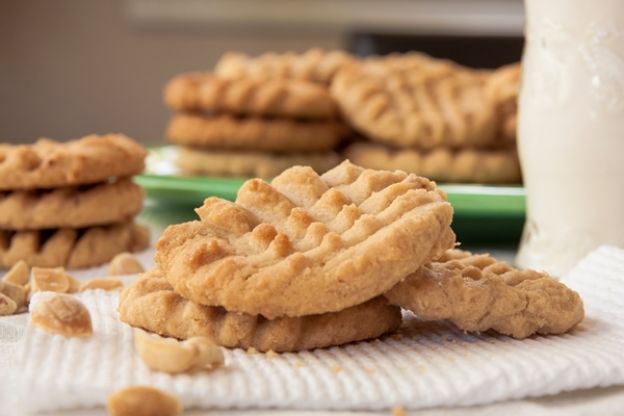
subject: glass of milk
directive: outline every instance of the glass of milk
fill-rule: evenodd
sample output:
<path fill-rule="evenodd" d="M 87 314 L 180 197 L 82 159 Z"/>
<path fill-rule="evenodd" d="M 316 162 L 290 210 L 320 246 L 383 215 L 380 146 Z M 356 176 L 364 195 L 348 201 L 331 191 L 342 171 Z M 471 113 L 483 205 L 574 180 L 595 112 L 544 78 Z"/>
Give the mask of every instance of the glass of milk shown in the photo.
<path fill-rule="evenodd" d="M 525 0 L 527 22 L 522 82 L 519 104 L 518 144 L 527 196 L 527 218 L 520 250 L 516 260 L 519 266 L 547 271 L 556 276 L 562 276 L 584 256 L 600 245 L 609 244 L 624 247 L 624 0 Z"/>

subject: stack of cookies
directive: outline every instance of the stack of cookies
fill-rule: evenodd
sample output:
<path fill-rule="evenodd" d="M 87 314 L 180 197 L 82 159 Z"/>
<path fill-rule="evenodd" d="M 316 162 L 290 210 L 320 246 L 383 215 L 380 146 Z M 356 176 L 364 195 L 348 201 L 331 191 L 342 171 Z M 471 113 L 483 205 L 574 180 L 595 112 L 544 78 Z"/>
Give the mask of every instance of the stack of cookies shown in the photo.
<path fill-rule="evenodd" d="M 84 268 L 105 263 L 121 252 L 142 250 L 149 244 L 148 229 L 134 223 L 133 217 L 141 211 L 144 197 L 141 189 L 130 178 L 144 169 L 145 150 L 126 136 L 112 134 L 101 136 L 93 135 L 63 143 L 42 139 L 31 145 L 18 145 L 0 144 L 0 267 L 9 267 L 24 259 L 30 266 Z"/>
<path fill-rule="evenodd" d="M 331 90 L 347 122 L 364 137 L 364 141 L 348 146 L 344 155 L 356 163 L 375 169 L 400 169 L 445 182 L 518 183 L 522 180 L 515 145 L 515 125 L 516 103 L 520 69 L 516 64 L 493 72 L 469 69 L 447 61 L 432 58 L 421 54 L 411 53 L 368 59 L 342 68 L 333 79 Z"/>
<path fill-rule="evenodd" d="M 494 330 L 519 339 L 534 334 L 564 333 L 583 319 L 583 306 L 578 294 L 543 273 L 515 270 L 486 255 L 477 256 L 454 249 L 455 237 L 451 229 L 452 208 L 434 182 L 400 171 L 379 171 L 364 169 L 346 161 L 322 175 L 307 167 L 299 166 L 288 169 L 268 183 L 258 179 L 249 180 L 241 188 L 234 203 L 211 196 L 196 210 L 200 220 L 168 227 L 157 244 L 156 266 L 123 291 L 120 298 L 119 313 L 121 321 L 162 335 L 184 339 L 196 336 L 207 336 L 222 346 L 281 352 L 327 347 L 378 337 L 398 329 L 402 321 L 401 307 L 411 311 L 424 320 L 448 320 L 466 331 Z"/>
<path fill-rule="evenodd" d="M 337 107 L 327 88 L 307 80 L 282 78 L 264 79 L 252 76 L 232 77 L 210 73 L 189 73 L 177 76 L 168 83 L 164 92 L 166 104 L 175 112 L 166 131 L 168 139 L 179 146 L 178 165 L 184 173 L 223 176 L 252 176 L 273 177 L 287 167 L 298 164 L 309 165 L 320 171 L 324 171 L 336 165 L 341 160 L 334 151 L 347 131 L 346 127 L 337 120 L 338 114 Z"/>

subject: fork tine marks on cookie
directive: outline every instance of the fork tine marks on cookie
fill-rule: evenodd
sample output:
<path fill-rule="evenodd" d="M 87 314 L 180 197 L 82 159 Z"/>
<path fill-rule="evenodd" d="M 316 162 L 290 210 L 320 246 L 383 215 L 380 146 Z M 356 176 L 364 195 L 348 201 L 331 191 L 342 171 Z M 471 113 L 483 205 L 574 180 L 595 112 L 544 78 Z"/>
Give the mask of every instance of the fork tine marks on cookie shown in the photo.
<path fill-rule="evenodd" d="M 195 210 L 202 222 L 206 222 L 225 229 L 229 230 L 236 235 L 242 235 L 252 230 L 259 222 L 252 213 L 238 205 L 223 199 L 215 197 L 210 197 L 205 200 L 203 205 Z"/>
<path fill-rule="evenodd" d="M 296 166 L 286 170 L 272 180 L 271 185 L 295 204 L 304 208 L 308 208 L 315 204 L 329 188 L 317 173 L 313 169 L 308 166 Z"/>
<path fill-rule="evenodd" d="M 449 250 L 441 258 L 426 265 L 397 285 L 385 295 L 390 302 L 410 310 L 424 320 L 449 320 L 462 330 L 483 332 L 492 329 L 500 333 L 517 338 L 525 338 L 534 334 L 558 334 L 566 332 L 583 319 L 583 304 L 578 294 L 546 274 L 528 270 L 516 270 L 486 255 L 475 255 L 457 250 Z"/>
<path fill-rule="evenodd" d="M 236 200 L 236 203 L 251 212 L 262 222 L 268 222 L 276 225 L 285 223 L 290 213 L 296 206 L 283 195 L 270 185 L 260 179 L 252 179 L 244 183 L 239 190 Z"/>
<path fill-rule="evenodd" d="M 346 160 L 321 175 L 321 179 L 330 187 L 335 187 L 344 184 L 349 184 L 355 181 L 364 170 L 364 168 L 354 165 L 350 161 Z"/>
<path fill-rule="evenodd" d="M 247 181 L 238 193 L 235 209 L 223 202 L 208 200 L 206 205 L 198 210 L 203 221 L 168 227 L 157 246 L 156 260 L 171 283 L 183 296 L 202 304 L 226 307 L 229 311 L 263 315 L 270 318 L 332 312 L 364 302 L 384 292 L 425 262 L 453 246 L 455 237 L 450 228 L 452 209 L 432 182 L 401 172 L 379 172 L 363 169 L 346 162 L 325 175 L 319 176 L 310 169 L 297 167 L 287 170 L 272 186 L 258 179 Z M 204 239 L 220 238 L 232 251 L 223 257 L 193 255 Z M 238 212 L 231 219 L 244 223 L 239 227 L 225 224 L 229 215 L 213 210 Z M 247 212 L 258 221 L 258 225 L 249 220 Z M 305 302 L 298 301 L 303 295 Z"/>

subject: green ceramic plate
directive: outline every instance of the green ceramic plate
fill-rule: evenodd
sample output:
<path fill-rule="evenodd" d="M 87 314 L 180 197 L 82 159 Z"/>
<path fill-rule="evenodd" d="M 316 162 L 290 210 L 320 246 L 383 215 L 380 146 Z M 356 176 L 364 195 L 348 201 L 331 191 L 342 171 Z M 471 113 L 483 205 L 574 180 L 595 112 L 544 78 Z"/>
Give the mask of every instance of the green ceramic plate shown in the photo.
<path fill-rule="evenodd" d="M 447 194 L 449 202 L 453 205 L 455 213 L 454 222 L 454 229 L 462 241 L 488 242 L 493 241 L 518 241 L 525 215 L 525 192 L 521 186 L 492 186 L 473 184 L 441 184 L 440 186 Z M 175 148 L 168 146 L 151 149 L 145 174 L 136 177 L 137 182 L 144 187 L 152 205 L 168 206 L 172 210 L 188 209 L 188 218 L 195 216 L 191 208 L 199 206 L 207 196 L 216 196 L 232 200 L 236 197 L 237 190 L 246 178 L 202 177 L 185 176 L 179 173 L 173 163 L 175 156 Z"/>

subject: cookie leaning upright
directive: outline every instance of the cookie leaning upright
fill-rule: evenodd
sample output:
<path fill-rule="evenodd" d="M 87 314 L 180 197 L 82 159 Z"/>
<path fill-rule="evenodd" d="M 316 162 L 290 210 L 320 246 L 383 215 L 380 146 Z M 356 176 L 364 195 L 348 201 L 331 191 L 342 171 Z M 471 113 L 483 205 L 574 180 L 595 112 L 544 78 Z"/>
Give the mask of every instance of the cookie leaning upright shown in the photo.
<path fill-rule="evenodd" d="M 409 146 L 427 149 L 442 146 L 453 148 L 464 147 L 487 147 L 496 143 L 496 122 L 494 105 L 489 102 L 484 92 L 485 77 L 482 73 L 431 59 L 427 61 L 419 55 L 417 60 L 409 54 L 401 60 L 397 57 L 390 57 L 389 62 L 380 59 L 347 66 L 336 74 L 331 85 L 332 94 L 338 102 L 343 116 L 356 128 L 373 140 L 386 144 L 403 147 Z"/>
<path fill-rule="evenodd" d="M 377 143 L 353 143 L 344 150 L 345 155 L 355 163 L 374 169 L 400 169 L 439 181 L 491 183 L 517 183 L 522 180 L 515 144 L 515 124 L 518 66 L 493 70 L 480 70 L 464 67 L 458 64 L 417 53 L 408 53 L 368 58 L 343 68 L 332 78 L 331 91 L 348 123 L 366 139 Z"/>
<path fill-rule="evenodd" d="M 110 134 L 102 136 L 92 135 L 63 143 L 44 138 L 31 145 L 0 144 L 0 267 L 10 267 L 21 259 L 33 266 L 82 268 L 104 263 L 120 252 L 141 250 L 148 244 L 148 233 L 146 228 L 133 222 L 133 218 L 142 210 L 144 193 L 130 178 L 144 169 L 145 149 L 125 135 Z"/>
<path fill-rule="evenodd" d="M 308 167 L 294 167 L 285 171 L 269 184 L 259 179 L 249 180 L 242 186 L 234 203 L 217 198 L 208 198 L 202 207 L 197 209 L 200 220 L 168 227 L 157 244 L 156 262 L 176 292 L 188 299 L 200 304 L 225 307 L 228 311 L 262 315 L 270 319 L 285 316 L 293 317 L 339 311 L 367 301 L 385 292 L 426 262 L 454 246 L 454 235 L 450 228 L 452 209 L 434 183 L 422 178 L 399 171 L 394 172 L 367 170 L 346 162 L 320 176 Z"/>

